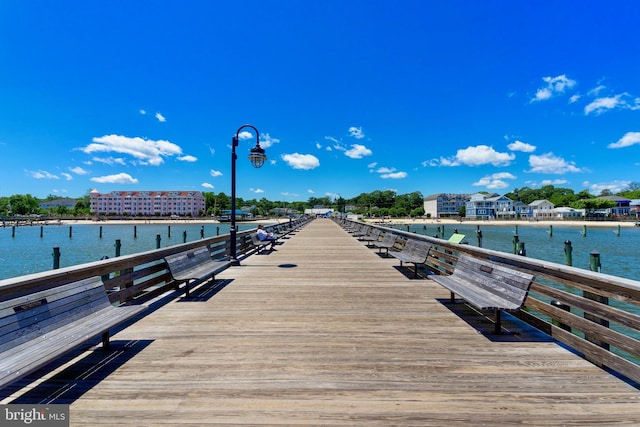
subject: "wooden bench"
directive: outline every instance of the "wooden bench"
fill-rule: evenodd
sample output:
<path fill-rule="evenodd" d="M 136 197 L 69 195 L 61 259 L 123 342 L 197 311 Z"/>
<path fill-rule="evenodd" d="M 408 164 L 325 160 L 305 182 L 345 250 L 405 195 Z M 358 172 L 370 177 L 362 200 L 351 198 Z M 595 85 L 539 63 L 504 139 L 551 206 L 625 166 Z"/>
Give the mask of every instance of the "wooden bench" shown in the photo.
<path fill-rule="evenodd" d="M 414 273 L 414 277 L 418 277 L 418 265 L 426 262 L 431 248 L 431 244 L 425 241 L 409 239 L 405 242 L 403 249 L 400 251 L 388 251 L 388 253 L 399 260 L 402 267 L 403 262 L 413 263 L 415 267 Z"/>
<path fill-rule="evenodd" d="M 233 263 L 229 260 L 214 261 L 211 257 L 208 247 L 200 247 L 164 257 L 165 261 L 173 279 L 178 283 L 185 282 L 185 296 L 189 297 L 190 293 L 190 281 L 194 279 L 194 283 L 202 282 L 210 278 L 215 278 L 215 274 L 219 273 L 229 267 Z"/>
<path fill-rule="evenodd" d="M 382 240 L 377 241 L 373 242 L 373 246 L 379 248 L 378 253 L 382 254 L 382 249 L 386 249 L 386 256 L 390 255 L 389 254 L 389 249 L 395 245 L 397 239 L 396 235 L 390 232 L 386 232 L 383 236 Z"/>
<path fill-rule="evenodd" d="M 452 275 L 435 275 L 430 278 L 451 291 L 451 302 L 454 303 L 456 294 L 466 301 L 480 310 L 491 309 L 495 310 L 495 333 L 501 333 L 501 310 L 516 310 L 522 307 L 535 277 L 529 274 L 487 261 L 479 260 L 463 254 L 458 259 Z"/>
<path fill-rule="evenodd" d="M 0 294 L 0 389 L 53 361 L 64 354 L 81 346 L 102 335 L 103 350 L 109 348 L 109 330 L 119 324 L 137 315 L 148 308 L 144 305 L 112 306 L 100 276 L 61 285 L 39 286 L 37 290 L 31 293 L 26 290 Z"/>
<path fill-rule="evenodd" d="M 366 246 L 368 247 L 375 242 L 378 241 L 381 231 L 380 229 L 375 228 L 368 234 L 358 237 L 358 240 L 366 242 Z"/>
<path fill-rule="evenodd" d="M 252 242 L 253 245 L 256 249 L 258 254 L 263 250 L 267 248 L 267 246 L 270 246 L 270 252 L 274 250 L 273 246 L 275 243 L 274 241 L 264 240 L 264 241 L 259 239 L 257 233 L 251 233 L 250 235 Z"/>

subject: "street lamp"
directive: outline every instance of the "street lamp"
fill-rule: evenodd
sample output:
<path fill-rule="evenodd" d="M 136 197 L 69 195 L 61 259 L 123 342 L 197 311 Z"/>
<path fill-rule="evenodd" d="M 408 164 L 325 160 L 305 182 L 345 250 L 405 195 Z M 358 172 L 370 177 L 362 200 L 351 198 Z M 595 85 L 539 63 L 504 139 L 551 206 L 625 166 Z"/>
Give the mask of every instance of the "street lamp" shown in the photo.
<path fill-rule="evenodd" d="M 231 176 L 231 217 L 230 240 L 230 260 L 233 265 L 240 265 L 236 255 L 237 247 L 236 212 L 236 161 L 237 157 L 236 152 L 236 148 L 239 142 L 239 135 L 241 130 L 247 127 L 253 129 L 256 135 L 256 145 L 250 150 L 249 159 L 252 165 L 256 168 L 262 167 L 267 158 L 264 149 L 260 147 L 258 130 L 252 125 L 248 124 L 243 124 L 237 131 L 235 135 L 232 139 Z"/>

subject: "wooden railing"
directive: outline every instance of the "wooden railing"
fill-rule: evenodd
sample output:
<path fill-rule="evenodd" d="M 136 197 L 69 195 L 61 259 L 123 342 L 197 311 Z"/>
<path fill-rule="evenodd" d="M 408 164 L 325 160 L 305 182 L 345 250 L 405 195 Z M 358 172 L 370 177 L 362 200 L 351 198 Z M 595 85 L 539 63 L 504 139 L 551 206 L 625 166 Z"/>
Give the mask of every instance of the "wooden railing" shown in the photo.
<path fill-rule="evenodd" d="M 428 261 L 423 267 L 436 274 L 450 274 L 459 255 L 463 253 L 479 258 L 507 265 L 512 268 L 534 274 L 536 278 L 523 309 L 512 314 L 572 348 L 597 365 L 608 368 L 635 382 L 640 384 L 640 282 L 628 279 L 536 259 L 480 248 L 465 244 L 456 244 L 440 239 L 416 234 L 385 227 L 376 226 L 386 233 L 390 232 L 400 236 L 400 247 L 403 239 L 416 239 L 428 241 L 433 245 Z"/>
<path fill-rule="evenodd" d="M 0 280 L 0 295 L 9 294 L 13 296 L 25 295 L 37 292 L 45 283 L 50 287 L 52 283 L 61 285 L 94 276 L 102 276 L 104 285 L 109 294 L 110 301 L 115 304 L 134 303 L 147 300 L 174 288 L 178 285 L 172 281 L 163 259 L 165 256 L 208 245 L 212 253 L 213 258 L 223 258 L 229 255 L 229 234 L 218 236 L 159 249 L 47 271 L 8 279 Z M 237 254 L 246 255 L 254 251 L 250 236 L 255 229 L 242 231 L 237 233 Z M 296 227 L 309 220 L 302 218 L 282 225 L 286 227 Z"/>

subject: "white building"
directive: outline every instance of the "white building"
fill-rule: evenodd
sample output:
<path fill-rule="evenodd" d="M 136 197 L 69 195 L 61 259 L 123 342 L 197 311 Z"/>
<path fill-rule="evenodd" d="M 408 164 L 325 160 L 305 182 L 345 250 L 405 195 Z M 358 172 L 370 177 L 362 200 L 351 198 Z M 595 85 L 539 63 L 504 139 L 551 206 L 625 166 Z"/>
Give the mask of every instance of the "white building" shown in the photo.
<path fill-rule="evenodd" d="M 459 215 L 460 210 L 464 207 L 471 197 L 471 195 L 467 194 L 438 193 L 425 197 L 423 203 L 425 215 L 431 218 L 435 218 L 454 217 Z"/>

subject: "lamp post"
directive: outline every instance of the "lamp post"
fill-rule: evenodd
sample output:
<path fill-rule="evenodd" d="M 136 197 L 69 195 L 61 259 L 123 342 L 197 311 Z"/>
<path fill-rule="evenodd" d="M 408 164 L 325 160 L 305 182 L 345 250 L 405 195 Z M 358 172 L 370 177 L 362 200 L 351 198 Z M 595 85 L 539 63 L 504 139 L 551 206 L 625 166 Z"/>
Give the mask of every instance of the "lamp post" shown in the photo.
<path fill-rule="evenodd" d="M 252 125 L 248 124 L 243 124 L 237 131 L 232 140 L 231 173 L 231 217 L 230 240 L 230 260 L 233 265 L 239 265 L 239 261 L 237 258 L 237 241 L 236 218 L 236 161 L 237 157 L 236 152 L 236 148 L 239 142 L 239 135 L 241 130 L 247 127 L 253 129 L 256 135 L 256 146 L 250 150 L 249 159 L 252 165 L 256 168 L 262 167 L 267 158 L 264 149 L 260 147 L 258 130 Z"/>

